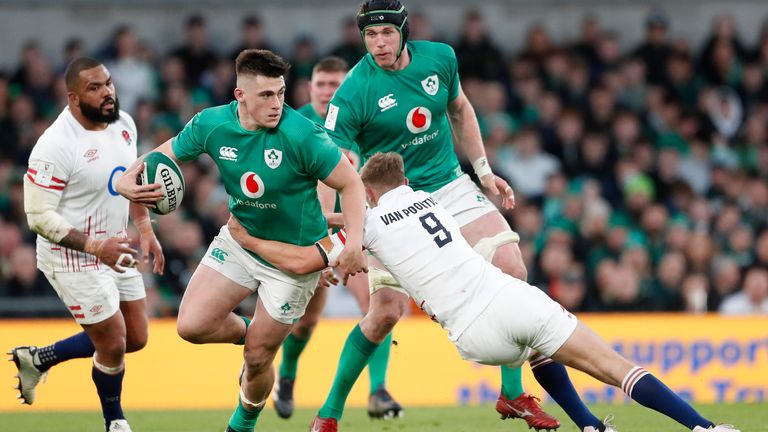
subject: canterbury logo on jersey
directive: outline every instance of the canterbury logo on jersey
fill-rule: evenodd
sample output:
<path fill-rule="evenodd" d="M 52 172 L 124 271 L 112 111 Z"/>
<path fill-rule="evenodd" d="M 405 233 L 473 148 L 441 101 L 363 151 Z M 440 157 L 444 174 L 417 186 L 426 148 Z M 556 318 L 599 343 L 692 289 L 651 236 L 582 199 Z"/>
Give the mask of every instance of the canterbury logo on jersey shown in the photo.
<path fill-rule="evenodd" d="M 396 106 L 397 106 L 397 101 L 394 97 L 392 93 L 390 93 L 383 97 L 378 100 L 378 105 L 381 109 L 381 113 L 387 110 Z"/>
<path fill-rule="evenodd" d="M 215 249 L 212 249 L 210 254 L 213 258 L 222 263 L 223 263 L 228 255 L 229 254 L 225 251 L 218 248 L 213 248 Z"/>
<path fill-rule="evenodd" d="M 224 146 L 226 147 L 221 147 L 219 151 L 219 158 L 223 160 L 237 161 L 237 150 L 239 149 L 232 147 L 228 147 Z"/>

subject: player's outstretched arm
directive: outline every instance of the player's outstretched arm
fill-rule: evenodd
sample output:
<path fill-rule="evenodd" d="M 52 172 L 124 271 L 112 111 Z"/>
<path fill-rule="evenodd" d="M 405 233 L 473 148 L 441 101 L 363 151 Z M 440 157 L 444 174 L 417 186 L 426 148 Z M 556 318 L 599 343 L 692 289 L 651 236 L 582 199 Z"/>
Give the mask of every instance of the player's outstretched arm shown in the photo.
<path fill-rule="evenodd" d="M 162 248 L 153 230 L 151 220 L 147 209 L 139 204 L 130 203 L 129 210 L 131 218 L 140 235 L 140 247 L 142 254 L 143 263 L 148 263 L 149 259 L 150 252 L 153 257 L 153 272 L 162 275 L 164 270 L 164 257 Z"/>
<path fill-rule="evenodd" d="M 326 268 L 328 263 L 319 248 L 315 246 L 307 246 L 303 247 L 281 242 L 261 239 L 250 235 L 234 216 L 230 216 L 228 227 L 232 238 L 244 248 L 256 254 L 280 270 L 286 272 L 301 275 L 312 273 Z M 329 239 L 325 237 L 321 242 Z"/>
<path fill-rule="evenodd" d="M 513 190 L 506 181 L 493 174 L 487 159 L 478 122 L 474 109 L 460 86 L 459 95 L 448 104 L 448 115 L 455 141 L 472 163 L 473 168 L 485 190 L 493 195 L 502 195 L 502 205 L 506 210 L 514 207 L 515 203 Z"/>
<path fill-rule="evenodd" d="M 144 169 L 143 161 L 146 154 L 137 158 L 120 178 L 115 183 L 115 190 L 120 194 L 132 202 L 148 208 L 153 208 L 156 202 L 163 198 L 163 193 L 159 190 L 161 185 L 155 183 L 144 185 L 140 184 L 139 177 Z M 172 148 L 172 140 L 170 139 L 152 151 L 158 151 L 165 154 L 178 163 Z"/>
<path fill-rule="evenodd" d="M 330 263 L 340 271 L 345 283 L 348 277 L 359 272 L 367 272 L 367 261 L 362 251 L 362 237 L 365 214 L 365 193 L 361 178 L 346 157 L 342 157 L 332 172 L 323 182 L 339 192 L 341 197 L 342 211 L 346 233 L 346 244 L 337 259 Z"/>

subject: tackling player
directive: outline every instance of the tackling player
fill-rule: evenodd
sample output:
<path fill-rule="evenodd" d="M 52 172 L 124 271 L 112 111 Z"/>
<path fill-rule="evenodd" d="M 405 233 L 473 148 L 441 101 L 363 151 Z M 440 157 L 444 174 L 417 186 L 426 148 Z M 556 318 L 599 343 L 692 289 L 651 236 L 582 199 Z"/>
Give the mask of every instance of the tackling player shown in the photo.
<path fill-rule="evenodd" d="M 462 235 L 460 226 L 447 209 L 430 194 L 411 189 L 405 176 L 402 158 L 393 152 L 370 157 L 361 173 L 370 209 L 366 215 L 363 244 L 397 280 L 402 288 L 435 322 L 439 323 L 464 359 L 484 364 L 518 367 L 528 359 L 534 367 L 546 367 L 558 362 L 582 371 L 607 384 L 621 388 L 627 395 L 642 405 L 668 416 L 693 431 L 739 432 L 731 425 L 717 425 L 703 417 L 652 374 L 621 356 L 572 314 L 537 288 L 503 273 L 471 248 Z M 306 266 L 322 269 L 344 242 L 337 233 L 332 240 L 336 246 L 327 258 L 311 247 L 300 248 L 250 237 L 232 217 L 230 223 L 236 240 L 280 268 L 293 266 L 298 259 Z M 607 421 L 603 422 L 592 416 L 572 418 L 582 432 L 616 432 L 615 427 Z M 316 418 L 311 431 L 336 431 L 336 420 L 322 422 Z M 559 394 L 555 385 L 551 396 L 560 404 Z M 567 381 L 558 385 L 572 385 Z"/>
<path fill-rule="evenodd" d="M 514 194 L 505 181 L 493 174 L 488 163 L 474 110 L 461 88 L 455 54 L 450 45 L 425 41 L 408 41 L 408 13 L 398 0 L 367 0 L 359 9 L 357 20 L 368 54 L 353 67 L 329 104 L 324 126 L 335 143 L 346 150 L 358 145 L 364 159 L 377 152 L 395 151 L 403 156 L 407 175 L 414 189 L 432 193 L 459 222 L 463 236 L 482 255 L 506 273 L 523 280 L 527 274 L 517 242 L 519 238 L 496 208 L 461 169 L 454 148 L 454 141 L 470 159 L 485 191 L 493 195 L 502 194 L 503 206 L 509 209 L 514 205 Z M 359 328 L 367 342 L 377 345 L 383 342 L 407 308 L 407 296 L 398 290 L 391 277 L 373 267 L 369 274 L 371 297 L 365 325 Z M 523 392 L 521 370 L 502 367 L 502 386 L 496 408 L 503 418 L 523 418 L 531 428 L 555 429 L 560 423 L 541 409 L 533 396 Z M 326 401 L 320 410 L 321 418 L 340 419 L 347 395 L 370 355 L 347 343 L 342 351 L 336 378 Z M 565 379 L 565 370 L 551 370 L 552 379 Z"/>
<path fill-rule="evenodd" d="M 194 117 L 177 136 L 155 149 L 181 162 L 191 161 L 206 152 L 217 165 L 225 188 L 230 197 L 229 208 L 251 234 L 300 246 L 311 245 L 327 235 L 327 226 L 316 193 L 318 179 L 339 192 L 343 199 L 343 213 L 351 244 L 337 259 L 344 277 L 368 270 L 360 248 L 364 210 L 364 191 L 358 174 L 322 129 L 284 104 L 285 86 L 284 76 L 290 67 L 282 58 L 267 50 L 248 49 L 241 52 L 235 63 L 237 82 L 233 103 L 203 110 Z M 302 316 L 320 278 L 319 271 L 300 276 L 286 273 L 274 268 L 257 255 L 245 251 L 230 236 L 227 226 L 223 226 L 190 280 L 180 305 L 177 326 L 180 337 L 194 343 L 244 343 L 244 364 L 237 408 L 229 421 L 228 432 L 251 432 L 274 383 L 273 359 L 297 320 Z M 143 166 L 137 162 L 117 185 L 117 190 L 132 201 L 150 205 L 156 200 L 148 196 L 150 187 L 136 185 L 135 180 Z M 253 320 L 237 316 L 232 311 L 244 299 L 257 290 L 259 295 Z"/>
<path fill-rule="evenodd" d="M 37 264 L 84 332 L 44 347 L 24 346 L 14 348 L 10 353 L 18 369 L 20 397 L 27 405 L 35 401 L 35 387 L 51 367 L 69 359 L 93 356 L 92 378 L 97 388 L 107 431 L 131 432 L 121 407 L 121 393 L 125 368 L 124 353 L 142 350 L 148 339 L 148 322 L 143 281 L 140 273 L 135 269 L 134 250 L 128 247 L 127 226 L 129 215 L 140 234 L 140 246 L 146 263 L 150 252 L 153 256 L 153 272 L 161 274 L 164 266 L 164 256 L 152 228 L 147 209 L 137 204 L 131 204 L 115 191 L 115 182 L 137 158 L 137 133 L 132 117 L 120 110 L 115 88 L 108 70 L 99 61 L 89 58 L 77 58 L 69 64 L 65 73 L 68 105 L 36 143 L 30 155 L 28 171 L 24 177 L 24 206 L 30 228 L 37 233 Z"/>

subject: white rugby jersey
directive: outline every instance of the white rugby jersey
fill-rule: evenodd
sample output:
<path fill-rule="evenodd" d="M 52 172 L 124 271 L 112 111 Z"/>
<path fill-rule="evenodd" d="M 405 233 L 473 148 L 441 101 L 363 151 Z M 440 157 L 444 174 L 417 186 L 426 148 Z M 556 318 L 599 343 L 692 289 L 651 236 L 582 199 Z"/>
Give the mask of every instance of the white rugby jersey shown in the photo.
<path fill-rule="evenodd" d="M 421 191 L 414 192 L 409 186 L 401 186 L 382 195 L 377 206 L 367 211 L 365 224 L 363 244 L 390 272 L 423 310 L 449 332 L 449 338 L 454 342 L 461 334 L 487 306 L 496 294 L 508 280 L 504 279 L 502 272 L 477 254 L 461 235 L 460 228 L 454 218 L 428 193 Z"/>
<path fill-rule="evenodd" d="M 114 183 L 137 157 L 136 129 L 133 119 L 126 113 L 121 111 L 120 119 L 101 131 L 87 131 L 75 118 L 67 106 L 39 139 L 32 150 L 26 175 L 33 185 L 56 195 L 60 198 L 57 212 L 77 229 L 98 240 L 116 236 L 125 236 L 129 213 L 129 202 L 114 190 Z M 38 235 L 37 240 L 37 252 L 38 268 L 45 271 L 66 272 L 80 272 L 98 270 L 103 267 L 95 256 L 59 246 Z"/>

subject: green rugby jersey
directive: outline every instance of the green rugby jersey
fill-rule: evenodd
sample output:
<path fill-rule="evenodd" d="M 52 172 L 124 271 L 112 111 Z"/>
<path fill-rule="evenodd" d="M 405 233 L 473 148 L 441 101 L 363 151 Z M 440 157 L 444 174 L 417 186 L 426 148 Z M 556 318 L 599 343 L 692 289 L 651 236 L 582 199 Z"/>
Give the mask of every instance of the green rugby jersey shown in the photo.
<path fill-rule="evenodd" d="M 173 140 L 173 153 L 182 161 L 191 160 L 206 152 L 218 166 L 225 189 L 230 196 L 229 210 L 252 236 L 303 246 L 310 245 L 327 235 L 327 225 L 316 194 L 317 181 L 327 178 L 339 162 L 341 153 L 322 128 L 286 105 L 277 128 L 252 131 L 244 129 L 238 120 L 237 102 L 206 109 L 197 114 Z"/>
<path fill-rule="evenodd" d="M 303 115 L 314 122 L 322 126 L 325 121 L 314 109 L 310 102 L 296 109 L 296 111 Z M 360 154 L 360 150 L 356 143 L 352 143 L 350 148 L 344 147 L 345 150 L 348 150 L 354 154 L 350 155 L 348 153 L 348 158 L 355 169 L 359 172 L 364 162 L 364 158 Z"/>
<path fill-rule="evenodd" d="M 308 103 L 296 109 L 296 111 L 315 123 L 321 125 L 324 123 L 324 119 L 316 112 L 311 103 Z"/>
<path fill-rule="evenodd" d="M 364 159 L 377 152 L 397 152 L 403 156 L 406 174 L 413 189 L 433 192 L 463 174 L 456 156 L 446 109 L 449 103 L 459 95 L 459 81 L 457 61 L 453 50 L 449 45 L 426 41 L 413 41 L 406 44 L 412 61 L 405 69 L 397 71 L 384 70 L 377 66 L 369 53 L 354 66 L 335 93 L 330 103 L 324 125 L 330 136 L 340 147 L 350 149 L 356 142 Z"/>

